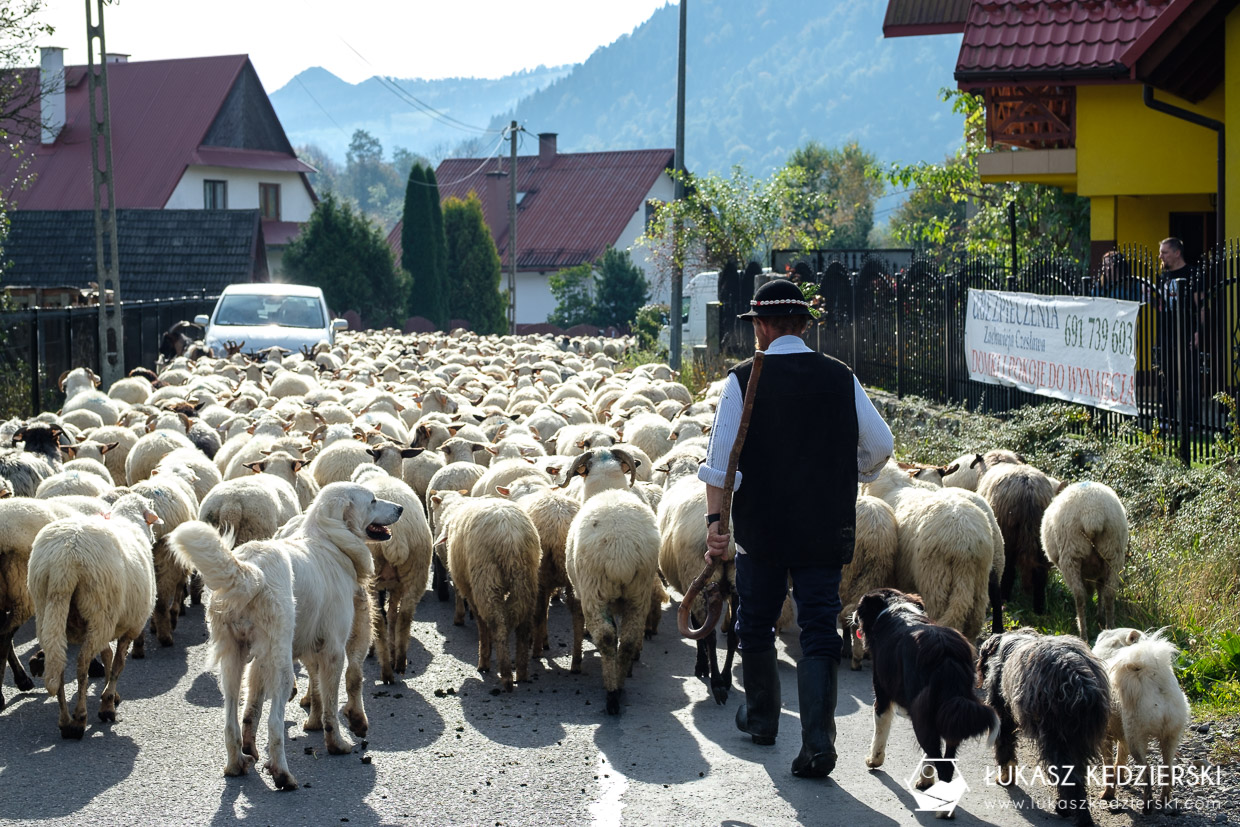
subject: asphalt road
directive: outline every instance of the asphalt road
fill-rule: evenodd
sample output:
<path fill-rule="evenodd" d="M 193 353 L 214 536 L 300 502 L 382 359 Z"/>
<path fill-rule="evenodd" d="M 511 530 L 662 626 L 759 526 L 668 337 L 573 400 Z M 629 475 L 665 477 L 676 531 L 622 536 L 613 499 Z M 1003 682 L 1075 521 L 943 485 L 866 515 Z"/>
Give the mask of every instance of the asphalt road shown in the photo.
<path fill-rule="evenodd" d="M 223 778 L 222 700 L 214 673 L 206 670 L 206 630 L 201 607 L 191 607 L 176 631 L 176 646 L 165 649 L 149 638 L 146 660 L 130 661 L 120 680 L 120 721 L 100 724 L 95 714 L 102 681 L 92 681 L 87 735 L 80 743 L 59 738 L 55 700 L 41 690 L 17 694 L 9 677 L 2 688 L 9 707 L 0 714 L 0 823 L 96 825 L 245 824 L 694 825 L 933 824 L 934 814 L 919 811 L 906 782 L 919 758 L 908 720 L 895 720 L 883 770 L 870 773 L 864 765 L 872 730 L 870 673 L 843 671 L 838 712 L 840 762 L 831 781 L 797 780 L 788 769 L 800 746 L 792 634 L 780 642 L 784 708 L 778 745 L 758 748 L 733 727 L 739 684 L 725 707 L 714 704 L 704 684 L 693 677 L 694 647 L 676 635 L 674 606 L 666 608 L 660 634 L 648 642 L 627 686 L 620 717 L 605 715 L 599 660 L 587 641 L 583 675 L 569 674 L 567 610 L 557 603 L 552 608 L 551 636 L 554 658 L 534 665 L 529 682 L 508 695 L 493 696 L 494 678 L 475 672 L 476 628 L 451 626 L 451 606 L 428 593 L 417 610 L 409 672 L 402 686 L 382 686 L 374 659 L 366 661 L 366 706 L 371 723 L 367 746 L 348 756 L 328 756 L 320 734 L 300 730 L 306 713 L 290 703 L 288 735 L 289 765 L 303 788 L 277 793 L 267 775 Z M 969 787 L 956 811 L 957 823 L 1064 824 L 1038 807 L 1051 801 L 1051 792 L 1036 783 L 1010 791 L 986 782 L 987 749 L 977 741 L 963 748 L 959 765 Z M 35 649 L 32 621 L 17 635 L 24 662 Z M 1217 821 L 1212 814 L 1175 818 L 1180 827 Z M 1125 814 L 1103 817 L 1104 825 L 1127 825 L 1134 820 Z M 259 728 L 259 746 L 265 755 L 265 725 Z"/>

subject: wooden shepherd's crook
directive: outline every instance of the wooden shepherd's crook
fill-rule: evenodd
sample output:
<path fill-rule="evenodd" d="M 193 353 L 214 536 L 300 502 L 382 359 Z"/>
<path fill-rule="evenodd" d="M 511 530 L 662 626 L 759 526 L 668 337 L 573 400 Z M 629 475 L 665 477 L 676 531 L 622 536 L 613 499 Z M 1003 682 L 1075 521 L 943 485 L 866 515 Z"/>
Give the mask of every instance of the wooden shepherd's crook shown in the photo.
<path fill-rule="evenodd" d="M 715 557 L 711 560 L 690 585 L 680 604 L 678 612 L 678 628 L 682 636 L 694 640 L 701 640 L 711 633 L 718 623 L 723 608 L 723 599 L 718 581 L 707 584 L 715 565 Z M 745 392 L 741 417 L 726 468 L 719 522 L 721 533 L 730 533 L 730 515 L 734 483 L 741 452 L 746 437 L 764 357 L 764 352 L 759 350 L 755 354 L 749 379 Z M 691 627 L 691 608 L 702 589 L 708 616 L 700 628 Z"/>

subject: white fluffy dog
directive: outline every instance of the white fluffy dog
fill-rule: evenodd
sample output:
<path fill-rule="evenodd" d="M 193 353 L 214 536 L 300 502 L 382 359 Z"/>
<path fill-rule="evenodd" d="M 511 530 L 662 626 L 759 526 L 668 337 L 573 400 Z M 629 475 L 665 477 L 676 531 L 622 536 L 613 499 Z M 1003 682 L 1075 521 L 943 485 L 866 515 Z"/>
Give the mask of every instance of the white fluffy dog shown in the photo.
<path fill-rule="evenodd" d="M 227 775 L 243 775 L 256 758 L 255 722 L 267 698 L 273 702 L 269 721 L 269 769 L 278 788 L 293 789 L 298 783 L 287 768 L 283 746 L 283 709 L 293 683 L 292 657 L 301 660 L 309 671 L 311 712 L 305 730 L 323 729 L 329 753 L 349 753 L 353 745 L 339 732 L 338 691 L 347 655 L 349 662 L 347 714 L 354 733 L 365 734 L 367 724 L 361 698 L 361 662 L 370 643 L 370 612 L 365 588 L 373 574 L 372 555 L 365 543 L 391 538 L 389 526 L 401 516 L 401 506 L 377 498 L 361 485 L 341 482 L 324 486 L 292 537 L 248 543 L 230 554 L 227 542 L 202 522 L 186 523 L 170 536 L 174 548 L 199 570 L 213 591 L 209 612 L 214 659 L 220 663 L 226 718 Z M 242 672 L 247 661 L 252 661 L 243 730 L 239 734 L 236 718 Z"/>
<path fill-rule="evenodd" d="M 62 738 L 82 739 L 85 731 L 88 666 L 93 655 L 103 653 L 108 681 L 100 696 L 99 718 L 103 721 L 117 721 L 116 706 L 121 702 L 116 687 L 131 642 L 141 635 L 154 607 L 156 592 L 151 547 L 153 542 L 152 525 L 160 522 L 147 499 L 137 494 L 127 494 L 118 499 L 108 515 L 60 519 L 45 526 L 35 538 L 29 557 L 28 586 L 36 617 L 38 641 L 46 654 L 45 683 L 48 693 L 56 696 L 60 706 L 59 725 Z M 77 666 L 78 692 L 72 717 L 67 706 L 63 682 L 68 643 L 81 643 Z M 117 641 L 115 656 L 110 650 L 110 642 Z"/>
<path fill-rule="evenodd" d="M 1138 766 L 1136 781 L 1142 784 L 1144 806 L 1147 811 L 1153 806 L 1152 796 L 1156 780 L 1162 781 L 1160 801 L 1164 806 L 1169 800 L 1172 786 L 1171 767 L 1178 747 L 1190 718 L 1189 704 L 1175 677 L 1173 666 L 1179 650 L 1160 632 L 1146 633 L 1131 628 L 1119 628 L 1101 632 L 1093 648 L 1094 654 L 1105 662 L 1112 689 L 1112 708 L 1103 760 L 1109 763 L 1115 746 L 1114 766 L 1108 774 L 1103 800 L 1114 800 L 1120 766 L 1126 766 L 1130 753 Z M 1147 748 L 1150 741 L 1158 741 L 1162 765 L 1157 767 L 1149 765 Z"/>

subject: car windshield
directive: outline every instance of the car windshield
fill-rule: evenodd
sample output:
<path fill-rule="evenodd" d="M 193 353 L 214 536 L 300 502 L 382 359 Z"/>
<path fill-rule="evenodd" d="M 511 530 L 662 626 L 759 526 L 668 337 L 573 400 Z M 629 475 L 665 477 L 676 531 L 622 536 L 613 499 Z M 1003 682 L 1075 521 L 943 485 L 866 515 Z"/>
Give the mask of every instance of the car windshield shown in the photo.
<path fill-rule="evenodd" d="M 213 324 L 223 326 L 245 326 L 276 325 L 303 328 L 323 328 L 325 323 L 321 306 L 316 297 L 302 296 L 228 295 L 222 299 Z"/>

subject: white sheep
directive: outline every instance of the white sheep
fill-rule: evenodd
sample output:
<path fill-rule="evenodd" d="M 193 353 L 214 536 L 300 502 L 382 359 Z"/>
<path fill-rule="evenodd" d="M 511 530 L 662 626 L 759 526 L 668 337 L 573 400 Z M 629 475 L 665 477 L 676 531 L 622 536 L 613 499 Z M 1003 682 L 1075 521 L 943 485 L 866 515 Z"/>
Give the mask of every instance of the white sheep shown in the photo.
<path fill-rule="evenodd" d="M 943 486 L 963 488 L 968 490 L 977 491 L 981 480 L 987 470 L 1000 464 L 1021 464 L 1025 461 L 1017 453 L 1004 449 L 994 449 L 985 453 L 974 453 L 964 454 L 949 463 L 947 468 L 955 467 L 951 472 L 940 474 Z"/>
<path fill-rule="evenodd" d="M 850 669 L 861 670 L 864 656 L 864 644 L 854 632 L 854 616 L 857 605 L 863 596 L 869 592 L 896 583 L 895 564 L 898 551 L 898 525 L 895 512 L 887 502 L 874 496 L 859 495 L 856 504 L 855 540 L 852 561 L 842 567 L 839 595 L 842 607 L 838 620 L 839 626 L 844 632 L 845 645 L 851 655 Z"/>
<path fill-rule="evenodd" d="M 212 525 L 222 533 L 231 530 L 238 546 L 254 540 L 271 539 L 282 525 L 300 513 L 296 492 L 288 483 L 274 475 L 253 475 L 249 477 L 224 481 L 211 490 L 200 505 L 198 519 Z"/>
<path fill-rule="evenodd" d="M 12 647 L 13 634 L 35 613 L 27 584 L 28 566 L 31 549 L 39 531 L 56 520 L 76 515 L 71 508 L 58 501 L 41 501 L 26 497 L 0 498 L 0 524 L 4 527 L 0 537 L 0 683 L 7 662 L 13 669 L 15 685 L 24 692 L 32 689 L 34 684 L 23 668 Z M 96 513 L 101 513 L 103 504 L 96 500 Z M 0 694 L 0 710 L 4 709 L 4 699 Z"/>
<path fill-rule="evenodd" d="M 101 378 L 87 368 L 75 368 L 61 377 L 59 384 L 61 390 L 65 392 L 66 399 L 61 412 L 66 413 L 81 409 L 90 411 L 99 417 L 103 426 L 116 425 L 119 420 L 121 408 L 124 404 L 112 399 L 97 390 Z"/>
<path fill-rule="evenodd" d="M 502 500 L 466 498 L 455 490 L 432 495 L 431 500 L 437 528 L 435 542 L 446 542 L 449 571 L 457 591 L 457 605 L 453 624 L 463 626 L 465 601 L 471 607 L 479 626 L 478 672 L 489 672 L 493 644 L 497 650 L 498 676 L 503 690 L 511 692 L 513 687 L 513 665 L 509 637 L 515 635 L 516 663 L 516 681 L 527 681 L 531 650 L 531 626 L 537 594 L 537 573 L 541 553 L 538 532 L 528 515 L 517 505 Z"/>
<path fill-rule="evenodd" d="M 1085 481 L 1067 485 L 1051 502 L 1045 512 L 1041 525 L 1041 541 L 1047 558 L 1059 568 L 1065 584 L 1074 596 L 1078 633 L 1084 639 L 1089 638 L 1086 611 L 1092 592 L 1098 591 L 1100 625 L 1104 628 L 1114 628 L 1114 603 L 1128 548 L 1129 532 L 1126 510 L 1114 490 L 1102 483 Z"/>
<path fill-rule="evenodd" d="M 148 499 L 130 493 L 116 501 L 109 518 L 71 518 L 54 521 L 39 532 L 31 549 L 27 579 L 36 615 L 37 636 L 46 656 L 44 678 L 48 693 L 56 696 L 60 707 L 59 724 L 62 738 L 81 739 L 85 732 L 88 665 L 93 654 L 104 652 L 107 683 L 100 695 L 99 720 L 117 721 L 115 709 L 120 700 L 116 690 L 131 642 L 141 635 L 155 604 L 155 581 L 151 553 L 152 537 L 151 526 L 159 521 Z M 70 716 L 63 685 L 67 646 L 71 643 L 81 643 L 77 666 L 78 690 L 74 712 Z M 115 654 L 108 648 L 113 640 L 117 643 Z M 79 619 L 71 621 L 71 609 Z"/>
<path fill-rule="evenodd" d="M 532 639 L 532 656 L 536 658 L 550 647 L 547 630 L 550 598 L 558 591 L 562 591 L 572 619 L 574 640 L 581 640 L 584 632 L 584 617 L 567 575 L 565 552 L 568 531 L 573 519 L 580 510 L 580 502 L 553 489 L 543 475 L 527 475 L 517 479 L 507 486 L 497 486 L 498 493 L 516 503 L 529 515 L 537 530 L 540 539 L 541 559 L 538 571 L 538 596 L 534 608 Z M 579 674 L 581 666 L 580 650 L 574 649 L 570 672 Z"/>
<path fill-rule="evenodd" d="M 566 543 L 566 569 L 575 594 L 581 602 L 585 624 L 601 657 L 607 714 L 618 714 L 624 681 L 634 661 L 639 658 L 658 571 L 660 537 L 655 514 L 643 500 L 630 490 L 637 469 L 625 452 L 597 448 L 575 459 L 567 476 L 585 476 L 583 507 L 571 524 Z"/>
<path fill-rule="evenodd" d="M 190 483 L 194 491 L 196 502 L 200 503 L 212 489 L 223 481 L 222 475 L 213 462 L 195 449 L 179 449 L 166 455 L 160 460 L 152 474 L 156 476 L 167 473 L 177 473 Z"/>
<path fill-rule="evenodd" d="M 161 473 L 131 487 L 131 493 L 142 495 L 150 501 L 155 512 L 160 515 L 161 521 L 153 529 L 155 541 L 152 550 L 152 555 L 156 580 L 156 598 L 151 621 L 152 629 L 162 647 L 174 645 L 172 633 L 176 627 L 190 572 L 173 553 L 167 536 L 181 524 L 196 519 L 198 511 L 198 502 L 191 484 L 184 477 L 174 473 Z M 134 642 L 134 658 L 144 657 L 144 636 L 140 635 Z"/>
<path fill-rule="evenodd" d="M 176 450 L 186 448 L 196 450 L 194 445 L 184 434 L 169 430 L 155 430 L 141 437 L 127 454 L 125 460 L 125 480 L 130 486 L 149 477 L 152 471 L 164 456 Z"/>
<path fill-rule="evenodd" d="M 624 442 L 632 444 L 642 449 L 651 460 L 657 460 L 673 448 L 674 443 L 671 437 L 671 424 L 663 417 L 657 414 L 639 413 L 629 418 L 622 426 L 621 433 Z"/>
<path fill-rule="evenodd" d="M 707 512 L 706 485 L 695 477 L 683 477 L 668 488 L 657 513 L 660 542 L 658 560 L 659 568 L 672 588 L 684 596 L 693 581 L 704 568 L 707 528 L 703 515 Z M 708 582 L 718 583 L 729 611 L 721 613 L 720 622 L 726 631 L 727 653 L 722 671 L 718 666 L 716 629 L 712 629 L 698 642 L 694 677 L 709 681 L 715 703 L 726 704 L 731 686 L 731 668 L 738 641 L 733 622 L 737 599 L 734 543 L 727 553 L 716 561 Z M 707 615 L 705 599 L 699 594 L 691 608 L 691 615 L 694 626 L 701 626 Z"/>
<path fill-rule="evenodd" d="M 263 460 L 247 463 L 248 468 L 255 473 L 273 474 L 292 486 L 297 496 L 300 509 L 303 511 L 309 508 L 320 488 L 313 476 L 305 469 L 306 461 L 283 450 L 274 450 L 266 454 Z"/>
<path fill-rule="evenodd" d="M 1179 650 L 1159 632 L 1144 633 L 1136 629 L 1121 628 L 1102 631 L 1092 649 L 1105 664 L 1112 689 L 1112 709 L 1104 750 L 1104 765 L 1110 765 L 1102 799 L 1114 800 L 1121 767 L 1127 768 L 1129 753 L 1139 768 L 1145 811 L 1149 811 L 1153 804 L 1153 787 L 1161 781 L 1160 804 L 1164 807 L 1170 799 L 1173 785 L 1172 767 L 1177 750 L 1190 719 L 1189 704 L 1175 677 L 1174 667 Z M 1162 765 L 1151 765 L 1148 759 L 1148 743 L 1158 741 Z"/>
<path fill-rule="evenodd" d="M 99 497 L 112 488 L 112 484 L 96 474 L 79 470 L 61 470 L 40 482 L 34 496 L 39 499 L 47 499 L 67 495 L 77 495 L 93 497 Z"/>
<path fill-rule="evenodd" d="M 888 461 L 874 482 L 866 484 L 864 493 L 883 499 L 895 511 L 898 527 L 898 551 L 895 568 L 896 588 L 920 594 L 923 598 L 928 615 L 937 622 L 957 629 L 970 639 L 975 639 L 980 632 L 989 598 L 989 584 L 996 557 L 996 538 L 1001 548 L 1002 539 L 988 507 L 949 491 L 915 481 L 893 461 Z"/>
<path fill-rule="evenodd" d="M 402 518 L 391 526 L 391 539 L 385 542 L 368 543 L 374 562 L 375 575 L 369 587 L 373 604 L 374 643 L 381 669 L 381 680 L 389 685 L 396 682 L 395 673 L 406 673 L 411 624 L 418 602 L 426 590 L 432 547 L 432 537 L 421 501 L 408 485 L 373 465 L 362 465 L 355 470 L 353 480 L 371 490 L 377 498 L 400 505 L 403 509 Z M 387 594 L 386 615 L 377 595 L 381 590 Z"/>

